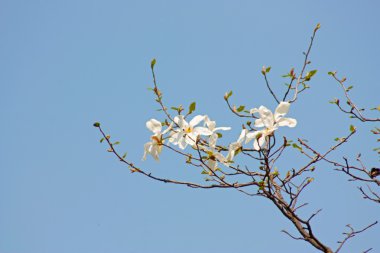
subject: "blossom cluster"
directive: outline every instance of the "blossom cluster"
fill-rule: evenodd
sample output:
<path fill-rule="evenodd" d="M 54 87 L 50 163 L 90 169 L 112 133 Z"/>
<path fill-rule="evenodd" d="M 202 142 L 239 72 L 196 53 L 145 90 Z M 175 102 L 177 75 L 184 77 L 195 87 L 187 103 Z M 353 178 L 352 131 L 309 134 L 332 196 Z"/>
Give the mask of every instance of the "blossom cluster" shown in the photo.
<path fill-rule="evenodd" d="M 144 145 L 144 151 L 143 160 L 145 160 L 148 153 L 156 160 L 159 160 L 159 156 L 164 145 L 172 144 L 183 150 L 188 146 L 198 149 L 208 154 L 208 168 L 215 170 L 219 162 L 227 166 L 231 164 L 238 150 L 242 148 L 244 142 L 246 144 L 253 140 L 253 148 L 257 151 L 269 149 L 269 139 L 280 126 L 296 127 L 297 121 L 292 118 L 283 117 L 288 113 L 290 106 L 290 102 L 280 102 L 274 113 L 264 106 L 257 108 L 250 109 L 251 116 L 258 114 L 254 123 L 254 128 L 263 128 L 260 130 L 249 131 L 243 128 L 240 135 L 236 141 L 228 144 L 228 152 L 226 156 L 221 153 L 221 149 L 216 144 L 219 137 L 218 131 L 223 131 L 230 130 L 230 127 L 216 127 L 216 122 L 211 120 L 207 115 L 198 115 L 187 122 L 185 116 L 181 115 L 176 116 L 170 124 L 166 124 L 167 128 L 162 132 L 163 123 L 155 119 L 151 119 L 146 122 L 146 126 L 153 134 L 150 139 L 152 140 Z M 202 136 L 207 137 L 207 142 L 198 142 Z M 199 124 L 203 121 L 203 126 Z M 164 143 L 168 140 L 168 144 Z"/>

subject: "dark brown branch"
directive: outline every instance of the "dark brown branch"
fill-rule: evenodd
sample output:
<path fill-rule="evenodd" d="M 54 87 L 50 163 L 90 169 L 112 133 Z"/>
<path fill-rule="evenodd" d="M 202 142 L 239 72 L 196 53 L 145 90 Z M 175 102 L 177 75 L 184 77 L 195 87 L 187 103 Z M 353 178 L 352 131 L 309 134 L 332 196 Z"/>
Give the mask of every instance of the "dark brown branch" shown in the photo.
<path fill-rule="evenodd" d="M 288 102 L 292 103 L 294 102 L 298 99 L 297 98 L 299 91 L 299 85 L 300 85 L 307 65 L 310 63 L 308 58 L 311 51 L 311 50 L 316 33 L 320 27 L 320 26 L 318 23 L 315 29 L 312 36 L 311 37 L 310 43 L 308 49 L 306 53 L 304 53 L 305 56 L 303 66 L 301 71 L 297 79 L 297 81 L 295 85 L 295 89 L 293 99 Z"/>
<path fill-rule="evenodd" d="M 351 238 L 357 235 L 358 234 L 363 232 L 370 228 L 378 223 L 377 221 L 373 223 L 360 230 L 355 231 L 351 225 L 350 224 L 346 225 L 350 230 L 349 232 L 345 232 L 342 234 L 346 236 L 345 237 L 342 241 L 338 241 L 339 245 L 340 244 L 335 252 L 335 253 L 339 253 L 339 252 L 342 248 L 345 243 Z"/>
<path fill-rule="evenodd" d="M 349 111 L 342 108 L 339 103 L 338 99 L 335 103 L 341 111 L 347 114 L 349 114 L 353 117 L 358 119 L 363 122 L 380 122 L 380 118 L 371 118 L 365 117 L 362 113 L 362 109 L 358 108 L 358 106 L 354 103 L 349 95 L 349 89 L 345 87 L 344 83 L 346 80 L 345 78 L 341 79 L 337 78 L 336 74 L 335 72 L 331 72 L 332 77 L 339 83 L 343 91 L 347 101 L 347 103 L 350 107 Z"/>

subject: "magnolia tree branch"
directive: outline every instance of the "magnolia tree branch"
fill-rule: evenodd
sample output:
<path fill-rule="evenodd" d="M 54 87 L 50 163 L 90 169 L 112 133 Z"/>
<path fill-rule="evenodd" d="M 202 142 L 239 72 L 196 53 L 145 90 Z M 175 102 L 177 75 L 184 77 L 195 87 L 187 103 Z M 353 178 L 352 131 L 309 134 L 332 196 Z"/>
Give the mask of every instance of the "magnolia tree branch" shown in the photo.
<path fill-rule="evenodd" d="M 153 132 L 150 142 L 145 143 L 143 161 L 148 154 L 157 160 L 163 149 L 170 150 L 173 154 L 183 158 L 186 164 L 197 169 L 201 175 L 205 176 L 203 183 L 185 181 L 157 176 L 126 159 L 126 155 L 120 155 L 115 146 L 120 143 L 111 141 L 111 136 L 106 134 L 98 122 L 93 125 L 99 129 L 102 136 L 101 142 L 105 141 L 108 146 L 108 151 L 116 156 L 119 161 L 127 165 L 132 173 L 136 173 L 157 181 L 190 187 L 207 189 L 216 188 L 234 189 L 247 195 L 264 197 L 273 203 L 276 208 L 292 223 L 298 233 L 296 237 L 283 229 L 284 233 L 297 240 L 303 240 L 321 252 L 332 253 L 332 249 L 320 240 L 313 230 L 311 221 L 317 216 L 321 209 L 304 217 L 300 216 L 298 210 L 307 205 L 302 199 L 302 195 L 312 183 L 314 179 L 311 175 L 315 169 L 314 165 L 322 161 L 326 161 L 339 167 L 339 163 L 328 160 L 327 156 L 349 140 L 356 131 L 352 131 L 349 135 L 341 139 L 327 151 L 323 153 L 318 152 L 306 144 L 302 139 L 298 139 L 298 144 L 283 137 L 281 142 L 276 141 L 277 132 L 280 127 L 295 127 L 297 123 L 296 119 L 284 117 L 289 112 L 290 104 L 296 101 L 298 94 L 308 88 L 307 82 L 315 75 L 316 70 L 309 71 L 305 75 L 306 67 L 310 63 L 309 56 L 317 30 L 320 28 L 319 23 L 314 30 L 304 61 L 301 71 L 297 78 L 293 68 L 285 77 L 290 77 L 291 80 L 281 102 L 270 85 L 267 76 L 271 68 L 263 67 L 262 72 L 269 91 L 278 104 L 274 113 L 264 106 L 248 110 L 243 106 L 236 107 L 229 102 L 232 91 L 225 94 L 224 98 L 230 111 L 239 118 L 248 120 L 242 124 L 241 132 L 237 141 L 225 145 L 217 144 L 217 140 L 222 139 L 221 131 L 231 130 L 229 127 L 216 127 L 216 123 L 205 115 L 196 115 L 188 123 L 187 118 L 191 116 L 197 107 L 194 101 L 190 106 L 186 114 L 182 106 L 169 108 L 175 111 L 175 115 L 169 114 L 169 109 L 163 102 L 163 95 L 158 87 L 154 70 L 156 60 L 151 61 L 151 67 L 154 87 L 151 89 L 166 119 L 160 121 L 153 119 L 146 122 L 146 127 Z M 280 173 L 278 168 L 280 159 L 287 154 L 289 149 L 298 150 L 310 160 L 303 166 L 286 170 Z M 360 231 L 352 231 L 349 237 L 340 242 L 338 251 L 348 239 L 374 225 L 373 224 Z M 284 102 L 290 91 L 294 92 L 293 99 L 288 102 Z M 247 147 L 248 142 L 253 142 L 253 147 Z"/>
<path fill-rule="evenodd" d="M 350 115 L 350 117 L 358 119 L 363 122 L 380 122 L 380 118 L 373 118 L 367 117 L 363 115 L 363 111 L 366 109 L 360 108 L 354 103 L 349 94 L 350 90 L 354 87 L 352 86 L 346 87 L 344 83 L 348 80 L 344 77 L 341 79 L 337 77 L 336 72 L 329 72 L 329 76 L 330 75 L 338 82 L 344 93 L 344 94 L 346 101 L 347 106 L 348 105 L 349 109 L 344 109 L 342 105 L 340 104 L 340 100 L 338 99 L 331 101 L 331 103 L 336 104 L 339 109 L 343 112 Z M 372 108 L 372 110 L 376 110 L 380 111 L 380 105 L 376 108 Z"/>
<path fill-rule="evenodd" d="M 356 159 L 359 162 L 360 166 L 355 166 L 349 165 L 348 158 L 343 158 L 344 164 L 327 158 L 328 154 L 344 143 L 348 142 L 349 138 L 355 134 L 357 129 L 351 128 L 351 132 L 348 136 L 344 137 L 338 139 L 338 143 L 333 146 L 326 152 L 322 154 L 303 141 L 299 140 L 300 144 L 315 155 L 317 156 L 316 160 L 323 160 L 328 163 L 333 165 L 336 169 L 335 170 L 339 171 L 344 173 L 350 177 L 349 181 L 361 181 L 367 183 L 368 193 L 361 187 L 358 188 L 362 194 L 364 199 L 368 199 L 376 203 L 380 203 L 380 194 L 375 192 L 368 184 L 374 185 L 380 191 L 380 180 L 376 178 L 377 174 L 377 168 L 373 168 L 369 170 L 365 167 L 361 159 L 361 155 L 359 154 Z M 305 151 L 303 154 L 307 155 Z"/>
<path fill-rule="evenodd" d="M 368 191 L 365 191 L 362 186 L 358 187 L 358 188 L 362 194 L 363 198 L 370 200 L 376 203 L 380 203 L 380 193 L 375 192 L 371 187 L 372 186 L 376 187 L 376 191 L 380 191 L 380 180 L 376 178 L 380 175 L 380 168 L 375 168 L 367 169 L 361 159 L 361 155 L 359 154 L 356 159 L 360 166 L 353 166 L 349 165 L 348 158 L 343 158 L 345 162 L 344 165 L 334 161 L 327 161 L 339 167 L 335 169 L 344 173 L 350 177 L 349 181 L 361 181 L 367 183 Z M 335 104 L 339 109 L 342 112 L 349 115 L 351 119 L 352 118 L 360 120 L 361 122 L 372 123 L 380 122 L 380 118 L 372 117 L 368 117 L 363 114 L 365 109 L 358 107 L 351 98 L 349 93 L 354 86 L 346 86 L 345 83 L 348 80 L 344 77 L 342 78 L 338 78 L 336 72 L 329 72 L 328 74 L 336 81 L 342 89 L 345 97 L 346 108 L 341 104 L 339 99 L 335 99 L 329 102 Z M 376 127 L 370 131 L 376 135 L 380 135 L 380 128 Z M 370 109 L 380 111 L 380 104 L 378 107 Z M 380 148 L 376 148 L 373 150 L 380 154 Z M 378 143 L 380 139 L 377 139 Z"/>
<path fill-rule="evenodd" d="M 361 233 L 365 231 L 371 227 L 377 224 L 378 223 L 377 221 L 373 223 L 360 230 L 354 230 L 354 228 L 349 224 L 345 226 L 349 228 L 349 230 L 348 232 L 344 232 L 343 234 L 345 237 L 342 241 L 338 241 L 339 245 L 336 251 L 334 252 L 336 253 L 340 252 L 340 251 L 345 243 L 350 239 L 357 235 L 357 234 Z M 367 250 L 364 252 L 369 252 L 370 248 L 369 250 Z"/>

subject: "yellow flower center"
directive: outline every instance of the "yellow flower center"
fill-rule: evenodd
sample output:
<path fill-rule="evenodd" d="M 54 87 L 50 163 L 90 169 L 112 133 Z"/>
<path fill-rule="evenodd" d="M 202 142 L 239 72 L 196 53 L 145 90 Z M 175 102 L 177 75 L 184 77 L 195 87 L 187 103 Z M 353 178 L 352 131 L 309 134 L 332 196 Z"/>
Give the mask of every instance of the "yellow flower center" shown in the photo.
<path fill-rule="evenodd" d="M 187 133 L 191 133 L 192 132 L 192 128 L 190 126 L 185 129 L 183 130 Z"/>

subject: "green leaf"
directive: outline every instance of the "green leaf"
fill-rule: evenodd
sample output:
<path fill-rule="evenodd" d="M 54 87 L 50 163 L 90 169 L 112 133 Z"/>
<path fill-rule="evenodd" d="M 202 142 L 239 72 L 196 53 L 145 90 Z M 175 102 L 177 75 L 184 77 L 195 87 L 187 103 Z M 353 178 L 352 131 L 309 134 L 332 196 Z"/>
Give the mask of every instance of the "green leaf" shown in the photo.
<path fill-rule="evenodd" d="M 124 153 L 122 157 L 123 159 L 126 158 L 127 154 L 127 153 L 128 152 Z"/>
<path fill-rule="evenodd" d="M 302 148 L 295 143 L 294 144 L 293 142 L 292 147 L 300 150 L 301 152 Z"/>
<path fill-rule="evenodd" d="M 119 145 L 120 143 L 121 142 L 117 141 L 112 144 L 114 145 Z"/>
<path fill-rule="evenodd" d="M 270 65 L 269 68 L 268 66 L 265 70 L 266 73 L 269 73 L 271 69 Z"/>
<path fill-rule="evenodd" d="M 192 102 L 189 107 L 189 114 L 190 114 L 195 111 L 196 107 L 196 102 Z"/>
<path fill-rule="evenodd" d="M 233 93 L 234 92 L 230 91 L 229 92 L 225 94 L 224 99 L 227 100 L 228 100 L 228 99 Z"/>
<path fill-rule="evenodd" d="M 355 132 L 356 131 L 356 127 L 352 125 L 351 124 L 349 130 L 350 128 L 350 132 Z"/>
<path fill-rule="evenodd" d="M 151 69 L 153 70 L 154 67 L 156 63 L 156 59 L 154 57 L 151 62 Z"/>
<path fill-rule="evenodd" d="M 310 77 L 313 77 L 317 72 L 317 70 L 311 70 L 309 73 L 308 71 L 305 77 L 305 80 L 308 81 L 312 78 Z"/>
<path fill-rule="evenodd" d="M 105 139 L 106 138 L 101 138 L 100 141 L 101 144 Z"/>
<path fill-rule="evenodd" d="M 96 122 L 92 125 L 95 127 L 100 127 L 100 123 L 98 122 Z"/>
<path fill-rule="evenodd" d="M 200 173 L 203 174 L 210 174 L 206 171 L 204 170 Z"/>
<path fill-rule="evenodd" d="M 337 73 L 334 71 L 335 72 L 330 71 L 329 73 L 328 71 L 328 75 L 333 76 Z"/>
<path fill-rule="evenodd" d="M 237 156 L 240 152 L 241 154 L 242 149 L 240 148 L 235 151 L 235 156 Z"/>
<path fill-rule="evenodd" d="M 246 107 L 242 105 L 238 107 L 237 110 L 239 112 L 243 111 L 245 108 Z"/>
<path fill-rule="evenodd" d="M 221 133 L 217 132 L 216 135 L 217 133 L 218 138 L 222 138 L 223 136 Z"/>
<path fill-rule="evenodd" d="M 171 107 L 172 110 L 178 111 L 178 108 L 176 107 Z"/>
<path fill-rule="evenodd" d="M 317 72 L 317 70 L 313 70 L 309 72 L 310 77 L 314 76 Z"/>
<path fill-rule="evenodd" d="M 353 85 L 352 85 L 348 87 L 347 87 L 346 91 L 348 91 L 352 89 L 353 87 Z"/>

